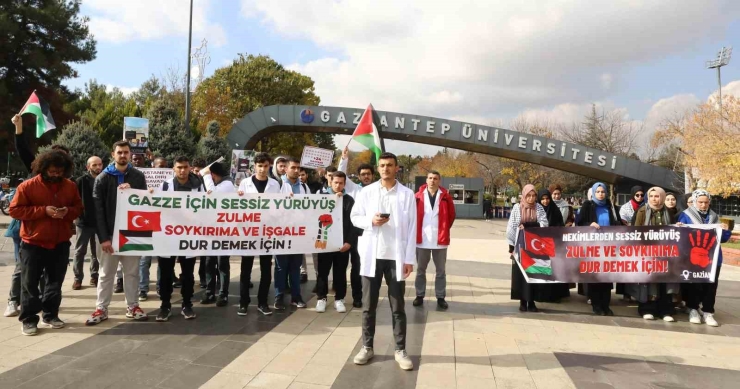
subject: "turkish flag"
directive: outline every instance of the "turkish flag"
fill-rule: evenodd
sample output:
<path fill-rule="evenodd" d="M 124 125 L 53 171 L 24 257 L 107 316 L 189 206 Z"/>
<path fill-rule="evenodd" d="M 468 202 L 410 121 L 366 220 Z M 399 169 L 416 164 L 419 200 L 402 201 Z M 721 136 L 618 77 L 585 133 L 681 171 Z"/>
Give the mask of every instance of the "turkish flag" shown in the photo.
<path fill-rule="evenodd" d="M 541 237 L 526 230 L 525 234 L 525 238 L 526 250 L 530 252 L 535 255 L 542 256 L 555 257 L 555 244 L 553 238 L 545 237 Z"/>
<path fill-rule="evenodd" d="M 151 232 L 161 231 L 161 212 L 128 211 L 128 230 L 133 231 L 153 231 Z"/>

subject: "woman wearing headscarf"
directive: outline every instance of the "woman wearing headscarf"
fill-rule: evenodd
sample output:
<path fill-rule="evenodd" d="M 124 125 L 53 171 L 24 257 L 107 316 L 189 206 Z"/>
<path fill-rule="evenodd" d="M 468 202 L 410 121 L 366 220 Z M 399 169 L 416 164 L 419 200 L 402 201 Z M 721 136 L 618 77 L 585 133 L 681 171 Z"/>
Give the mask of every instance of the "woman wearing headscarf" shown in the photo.
<path fill-rule="evenodd" d="M 562 189 L 561 185 L 557 184 L 552 184 L 548 187 L 551 197 L 551 201 L 554 202 L 557 207 L 561 213 L 564 226 L 572 226 L 575 220 L 575 216 L 573 208 L 568 202 L 568 201 L 562 198 Z"/>
<path fill-rule="evenodd" d="M 584 202 L 580 212 L 579 226 L 590 226 L 596 229 L 603 227 L 620 225 L 611 202 L 608 198 L 607 186 L 603 183 L 597 182 L 591 188 L 593 195 L 592 199 Z M 613 312 L 610 307 L 612 283 L 588 283 L 578 285 L 583 285 L 583 292 L 590 298 L 593 311 L 596 315 L 605 315 L 612 316 Z"/>
<path fill-rule="evenodd" d="M 567 283 L 547 283 L 535 286 L 537 296 L 534 301 L 551 302 L 559 302 L 562 298 L 570 297 L 570 285 Z M 545 211 L 547 218 L 549 227 L 565 227 L 562 214 L 560 209 L 552 199 L 551 193 L 548 189 L 543 189 L 538 192 L 538 201 Z"/>
<path fill-rule="evenodd" d="M 635 213 L 640 207 L 644 202 L 644 191 L 642 187 L 638 185 L 639 186 L 633 186 L 631 190 L 631 200 L 620 207 L 619 214 L 623 225 L 631 225 Z"/>
<path fill-rule="evenodd" d="M 707 325 L 715 327 L 720 326 L 713 316 L 715 311 L 714 307 L 716 298 L 716 294 L 723 257 L 722 255 L 721 246 L 719 246 L 718 259 L 714 283 L 699 283 L 683 284 L 683 292 L 689 311 L 689 321 L 693 324 L 701 324 L 703 320 Z M 694 191 L 692 196 L 694 200 L 692 205 L 680 214 L 678 218 L 679 225 L 688 224 L 715 224 L 719 223 L 719 218 L 717 214 L 710 209 L 711 196 L 707 191 L 699 189 Z M 728 226 L 723 223 L 722 230 L 722 235 L 720 238 L 720 243 L 725 243 L 731 238 L 731 232 Z M 700 304 L 704 315 L 700 315 L 699 310 Z"/>
<path fill-rule="evenodd" d="M 672 295 L 680 292 L 680 283 L 637 283 L 626 285 L 626 292 L 638 301 L 638 313 L 646 320 L 653 320 L 657 317 L 662 317 L 665 322 L 674 322 L 673 313 Z M 662 188 L 652 187 L 647 192 L 647 204 L 635 213 L 632 226 L 662 226 L 675 224 L 676 220 L 665 205 L 666 192 Z"/>
<path fill-rule="evenodd" d="M 665 205 L 669 212 L 673 216 L 674 220 L 677 220 L 678 216 L 682 211 L 682 210 L 678 208 L 678 198 L 675 193 L 671 192 L 666 192 Z"/>
<path fill-rule="evenodd" d="M 548 223 L 547 216 L 543 207 L 537 201 L 537 195 L 534 185 L 528 184 L 522 189 L 521 200 L 518 204 L 513 205 L 510 218 L 507 227 L 507 239 L 509 246 L 509 253 L 512 254 L 519 234 L 519 230 L 528 227 L 547 227 Z M 511 299 L 520 301 L 519 311 L 539 312 L 534 302 L 536 298 L 535 293 L 539 290 L 535 286 L 527 283 L 518 266 L 511 255 L 512 262 L 511 281 Z"/>

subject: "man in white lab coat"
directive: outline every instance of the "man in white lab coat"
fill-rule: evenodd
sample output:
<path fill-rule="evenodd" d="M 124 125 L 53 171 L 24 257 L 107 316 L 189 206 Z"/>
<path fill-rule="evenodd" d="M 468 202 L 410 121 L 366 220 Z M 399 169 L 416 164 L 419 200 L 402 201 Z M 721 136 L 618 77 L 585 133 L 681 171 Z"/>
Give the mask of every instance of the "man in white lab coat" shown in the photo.
<path fill-rule="evenodd" d="M 230 258 L 227 254 L 226 256 L 211 256 L 207 257 L 206 266 L 206 292 L 201 300 L 201 304 L 209 304 L 215 302 L 217 307 L 224 307 L 228 305 L 228 300 L 230 281 Z M 200 170 L 208 195 L 214 192 L 225 193 L 236 193 L 236 189 L 226 166 L 218 162 L 214 162 L 211 166 Z M 220 290 L 216 296 L 217 277 L 220 277 Z"/>
<path fill-rule="evenodd" d="M 385 276 L 393 319 L 393 329 L 396 346 L 395 360 L 403 370 L 413 370 L 413 364 L 406 351 L 406 317 L 404 306 L 405 279 L 410 275 L 416 262 L 416 203 L 413 191 L 399 183 L 395 178 L 398 170 L 397 157 L 391 153 L 382 153 L 378 162 L 378 169 L 381 180 L 363 188 L 360 192 L 351 213 L 351 220 L 354 226 L 363 230 L 363 235 L 359 238 L 358 249 L 361 260 L 360 273 L 362 277 L 363 295 L 363 314 L 362 325 L 363 347 L 354 359 L 354 364 L 364 365 L 374 356 L 373 345 L 378 300 L 383 278 Z"/>

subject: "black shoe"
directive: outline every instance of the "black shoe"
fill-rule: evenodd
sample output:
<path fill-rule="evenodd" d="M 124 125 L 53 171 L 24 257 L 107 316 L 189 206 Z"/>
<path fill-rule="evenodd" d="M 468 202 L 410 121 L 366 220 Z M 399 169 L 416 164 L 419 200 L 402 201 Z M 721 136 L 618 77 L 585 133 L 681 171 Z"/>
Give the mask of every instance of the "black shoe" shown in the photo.
<path fill-rule="evenodd" d="M 306 308 L 307 305 L 306 304 L 302 299 L 291 300 L 291 305 L 292 305 L 298 308 Z"/>
<path fill-rule="evenodd" d="M 124 280 L 120 279 L 116 282 L 115 290 L 114 288 L 114 293 L 123 293 L 123 281 Z"/>
<path fill-rule="evenodd" d="M 417 307 L 423 305 L 423 301 L 424 297 L 422 296 L 417 296 L 413 301 L 412 305 Z"/>
<path fill-rule="evenodd" d="M 157 289 L 156 292 L 157 296 L 161 296 L 160 293 L 160 289 Z"/>
<path fill-rule="evenodd" d="M 268 305 L 264 304 L 265 305 L 258 305 L 257 310 L 265 316 L 273 315 L 272 314 L 273 312 L 272 311 Z"/>
<path fill-rule="evenodd" d="M 177 289 L 182 287 L 182 283 L 178 280 L 174 282 L 173 283 L 173 289 Z"/>
<path fill-rule="evenodd" d="M 200 281 L 199 283 L 199 287 L 202 289 L 206 289 L 207 286 L 205 282 L 204 281 Z"/>
<path fill-rule="evenodd" d="M 250 280 L 249 287 L 250 289 L 254 287 L 254 285 Z"/>
<path fill-rule="evenodd" d="M 219 307 L 223 307 L 228 305 L 228 297 L 220 296 L 219 295 L 216 301 L 216 306 Z"/>
<path fill-rule="evenodd" d="M 164 322 L 168 321 L 171 314 L 171 309 L 169 308 L 160 308 L 160 312 L 157 315 L 155 319 L 158 322 Z"/>
<path fill-rule="evenodd" d="M 192 308 L 193 307 L 183 307 L 181 313 L 183 317 L 187 320 L 196 318 L 196 315 Z"/>
<path fill-rule="evenodd" d="M 246 306 L 240 306 L 237 312 L 238 315 L 241 316 L 247 316 L 248 311 Z"/>
<path fill-rule="evenodd" d="M 605 314 L 605 312 L 600 308 L 593 308 L 593 313 L 598 316 L 604 316 Z"/>
<path fill-rule="evenodd" d="M 206 305 L 204 304 L 211 304 L 216 302 L 216 297 L 212 295 L 207 294 L 201 299 L 200 304 Z"/>
<path fill-rule="evenodd" d="M 33 336 L 37 335 L 38 332 L 37 323 L 28 322 L 24 322 L 23 324 L 22 322 L 22 335 L 29 336 Z"/>
<path fill-rule="evenodd" d="M 353 305 L 354 308 L 362 308 L 362 301 L 360 300 L 354 300 L 352 305 Z"/>
<path fill-rule="evenodd" d="M 528 304 L 527 310 L 528 312 L 532 312 L 534 313 L 539 312 L 539 310 L 536 306 L 534 302 L 530 303 L 532 304 Z"/>
<path fill-rule="evenodd" d="M 437 301 L 437 306 L 441 309 L 445 310 L 448 309 L 448 304 L 445 300 L 444 298 L 438 298 Z"/>
<path fill-rule="evenodd" d="M 307 283 L 308 279 L 307 274 L 301 274 L 300 277 L 300 283 L 302 284 Z"/>
<path fill-rule="evenodd" d="M 527 308 L 526 303 L 524 304 L 520 304 L 519 309 L 520 312 L 527 312 Z"/>
<path fill-rule="evenodd" d="M 142 291 L 139 292 L 138 300 L 141 301 L 147 301 L 148 298 L 147 293 L 147 292 L 142 290 Z"/>
<path fill-rule="evenodd" d="M 614 316 L 614 312 L 609 308 L 606 308 L 604 311 L 604 315 L 607 316 Z"/>
<path fill-rule="evenodd" d="M 65 323 L 57 317 L 56 317 L 49 320 L 44 319 L 42 322 L 46 327 L 54 329 L 60 329 L 65 327 Z"/>
<path fill-rule="evenodd" d="M 276 296 L 274 304 L 274 309 L 279 311 L 283 311 L 286 309 L 286 305 L 285 304 L 282 296 Z"/>

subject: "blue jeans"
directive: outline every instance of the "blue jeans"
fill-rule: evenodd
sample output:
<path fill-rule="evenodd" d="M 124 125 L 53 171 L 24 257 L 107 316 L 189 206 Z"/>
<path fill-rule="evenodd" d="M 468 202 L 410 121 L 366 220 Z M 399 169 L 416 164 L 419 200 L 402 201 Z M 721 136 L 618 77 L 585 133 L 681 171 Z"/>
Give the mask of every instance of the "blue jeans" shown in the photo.
<path fill-rule="evenodd" d="M 13 237 L 14 248 L 15 258 L 15 268 L 12 274 L 11 279 L 11 287 L 9 291 L 9 296 L 8 301 L 12 301 L 20 305 L 21 293 L 21 278 L 22 266 L 19 253 L 20 248 L 21 238 L 19 237 Z M 40 289 L 43 290 L 43 287 Z"/>
<path fill-rule="evenodd" d="M 140 274 L 139 291 L 149 292 L 150 274 L 150 268 L 152 260 L 152 256 L 141 256 L 139 263 Z M 158 274 L 158 281 L 159 279 L 159 272 Z"/>
<path fill-rule="evenodd" d="M 286 288 L 285 282 L 286 278 L 286 271 L 290 278 L 291 290 L 291 295 L 294 301 L 301 301 L 300 267 L 303 261 L 303 254 L 291 254 L 287 255 L 276 255 L 275 274 L 274 278 L 275 282 L 276 298 L 283 296 Z"/>

